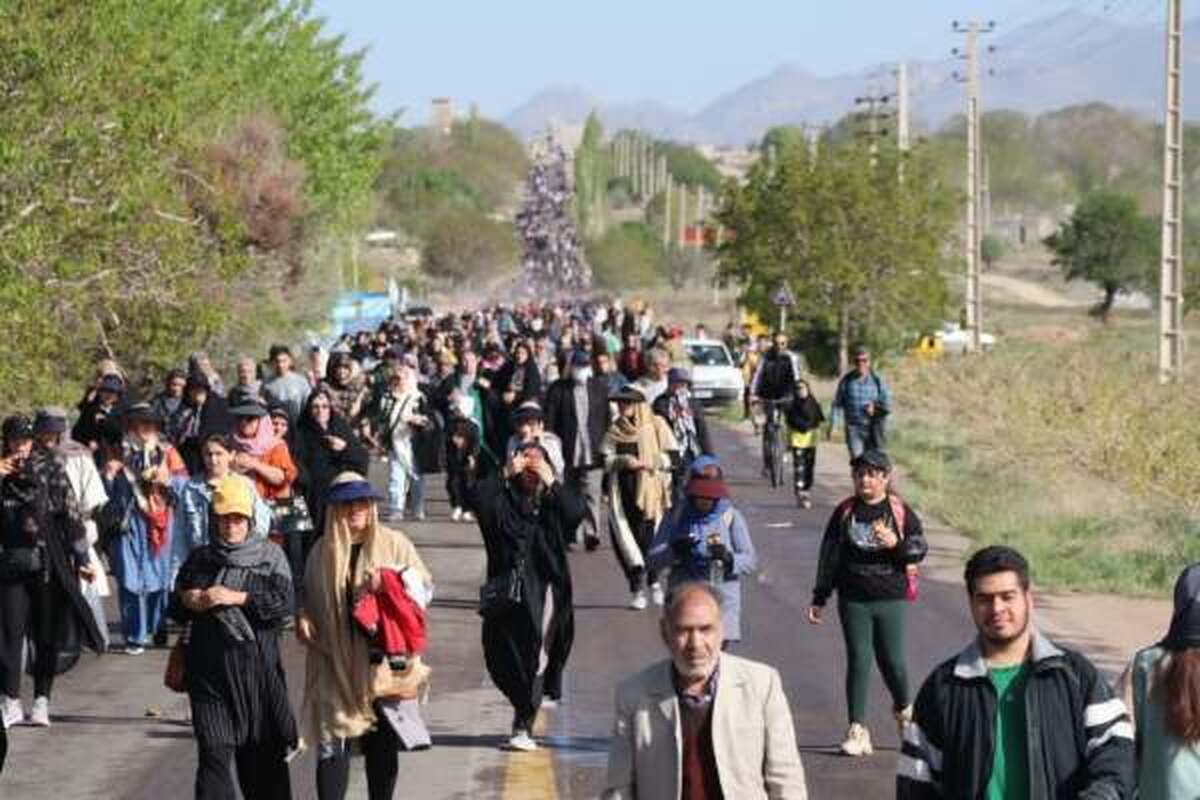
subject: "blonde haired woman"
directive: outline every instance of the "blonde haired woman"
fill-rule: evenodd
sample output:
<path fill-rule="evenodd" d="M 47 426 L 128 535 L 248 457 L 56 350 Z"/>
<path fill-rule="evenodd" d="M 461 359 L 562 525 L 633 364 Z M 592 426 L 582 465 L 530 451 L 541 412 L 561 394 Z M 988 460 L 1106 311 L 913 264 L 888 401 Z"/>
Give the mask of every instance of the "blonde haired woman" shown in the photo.
<path fill-rule="evenodd" d="M 393 570 L 401 574 L 408 593 L 423 608 L 432 596 L 432 577 L 410 540 L 403 533 L 380 525 L 376 506 L 381 497 L 361 475 L 346 471 L 335 478 L 326 497 L 327 509 L 324 533 L 308 557 L 304 583 L 304 607 L 298 616 L 297 633 L 307 647 L 307 671 L 302 717 L 306 735 L 318 745 L 317 780 L 318 800 L 341 800 L 347 791 L 352 741 L 358 739 L 365 757 L 369 797 L 374 800 L 392 797 L 398 772 L 398 750 L 429 744 L 418 713 L 416 695 L 430 672 L 417 655 L 410 657 L 404 670 L 394 671 L 386 658 L 374 664 L 369 648 L 369 639 L 352 621 L 352 608 L 361 594 L 379 588 L 381 570 Z M 416 742 L 401 738 L 396 727 L 408 733 L 415 724 L 420 731 Z"/>

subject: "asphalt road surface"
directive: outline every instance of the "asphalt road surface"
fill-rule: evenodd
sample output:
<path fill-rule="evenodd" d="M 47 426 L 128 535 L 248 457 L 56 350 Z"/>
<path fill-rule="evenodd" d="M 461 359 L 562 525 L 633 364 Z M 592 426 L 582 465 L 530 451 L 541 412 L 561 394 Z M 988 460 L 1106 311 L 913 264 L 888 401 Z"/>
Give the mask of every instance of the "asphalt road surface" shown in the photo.
<path fill-rule="evenodd" d="M 434 572 L 438 590 L 431 616 L 428 661 L 435 671 L 425 715 L 435 739 L 432 751 L 402 755 L 398 798 L 595 798 L 603 785 L 614 686 L 619 679 L 666 655 L 657 633 L 657 609 L 630 611 L 625 583 L 608 543 L 597 552 L 572 554 L 576 604 L 576 642 L 567 674 L 564 703 L 544 713 L 538 729 L 546 746 L 534 755 L 502 752 L 512 712 L 488 680 L 483 665 L 474 605 L 485 559 L 475 526 L 448 522 L 439 476 L 430 476 L 430 522 L 404 524 Z M 843 648 L 833 603 L 823 626 L 811 627 L 804 619 L 815 574 L 820 534 L 835 504 L 849 492 L 844 448 L 822 447 L 814 510 L 798 511 L 788 489 L 771 490 L 759 476 L 758 445 L 749 434 L 715 426 L 715 444 L 726 468 L 735 502 L 746 515 L 761 567 L 743 586 L 743 641 L 734 652 L 778 667 L 789 697 L 812 799 L 891 797 L 897 740 L 888 698 L 877 673 L 872 687 L 870 727 L 876 743 L 876 755 L 862 759 L 842 758 L 836 748 L 846 728 Z M 190 798 L 196 761 L 184 697 L 162 688 L 165 651 L 150 651 L 139 657 L 116 655 L 88 659 L 56 684 L 50 730 L 21 727 L 10 730 L 10 755 L 0 782 L 0 798 L 38 800 Z M 925 579 L 909 618 L 909 667 L 913 692 L 932 666 L 961 648 L 971 633 L 961 586 Z M 292 763 L 294 797 L 314 799 L 312 751 Z M 284 651 L 291 692 L 298 705 L 304 672 L 301 649 L 289 638 Z M 366 798 L 361 760 L 355 760 L 351 797 Z"/>

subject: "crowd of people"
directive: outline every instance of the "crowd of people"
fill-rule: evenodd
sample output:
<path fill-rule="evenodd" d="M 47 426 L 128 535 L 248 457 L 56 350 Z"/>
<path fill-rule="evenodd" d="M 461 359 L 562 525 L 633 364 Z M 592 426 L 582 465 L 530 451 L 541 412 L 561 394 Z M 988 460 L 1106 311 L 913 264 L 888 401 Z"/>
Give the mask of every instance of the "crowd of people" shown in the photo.
<path fill-rule="evenodd" d="M 290 798 L 288 761 L 314 748 L 319 799 L 345 797 L 353 751 L 363 752 L 370 797 L 392 797 L 402 752 L 431 746 L 418 701 L 431 669 L 423 661 L 435 578 L 398 522 L 426 519 L 425 491 L 436 475 L 445 481 L 449 521 L 477 526 L 487 559 L 478 607 L 486 670 L 514 710 L 506 748 L 535 751 L 537 713 L 561 701 L 575 633 L 572 562 L 612 552 L 626 580 L 631 611 L 658 607 L 667 657 L 618 684 L 604 798 L 807 797 L 787 694 L 777 670 L 739 656 L 743 586 L 761 559 L 690 381 L 680 328 L 655 324 L 651 309 L 614 300 L 497 306 L 433 317 L 401 317 L 304 353 L 302 367 L 288 345 L 274 345 L 264 360 L 241 358 L 228 384 L 200 352 L 143 399 L 117 364 L 103 361 L 73 416 L 56 407 L 4 419 L 0 463 L 0 761 L 12 725 L 49 726 L 53 681 L 87 649 L 141 655 L 149 647 L 171 647 L 164 682 L 188 694 L 198 751 L 196 798 Z M 920 515 L 894 491 L 884 425 L 892 410 L 891 392 L 862 348 L 835 390 L 829 421 L 786 337 L 732 342 L 744 362 L 754 355 L 748 401 L 757 410 L 775 404 L 788 425 L 798 491 L 813 492 L 817 434 L 844 422 L 854 492 L 833 507 L 822 539 L 807 621 L 820 625 L 834 595 L 846 653 L 847 757 L 874 752 L 866 707 L 873 662 L 886 683 L 901 744 L 895 792 L 900 798 L 1196 798 L 1200 784 L 1200 570 L 1181 575 L 1170 629 L 1160 644 L 1138 654 L 1117 694 L 1084 656 L 1045 638 L 1034 625 L 1030 564 L 1010 547 L 984 547 L 967 564 L 964 583 L 977 638 L 911 692 L 905 636 L 927 547 Z M 303 702 L 297 712 L 289 704 L 280 640 L 292 629 L 306 656 Z M 122 642 L 108 642 L 102 593 L 112 574 Z M 24 659 L 35 684 L 28 716 L 20 700 Z"/>
<path fill-rule="evenodd" d="M 523 205 L 514 219 L 522 245 L 522 279 L 526 290 L 534 297 L 556 296 L 561 293 L 587 292 L 591 287 L 592 277 L 577 236 L 571 205 L 574 194 L 568 172 L 571 162 L 564 148 L 548 136 L 535 151 L 534 159 L 527 178 Z"/>

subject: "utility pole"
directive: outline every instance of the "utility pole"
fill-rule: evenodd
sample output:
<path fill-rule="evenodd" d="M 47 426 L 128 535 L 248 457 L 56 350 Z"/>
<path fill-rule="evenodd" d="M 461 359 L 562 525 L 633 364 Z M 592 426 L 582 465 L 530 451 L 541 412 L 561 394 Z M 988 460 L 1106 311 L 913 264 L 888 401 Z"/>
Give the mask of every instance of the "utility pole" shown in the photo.
<path fill-rule="evenodd" d="M 1183 205 L 1182 116 L 1182 0 L 1168 0 L 1166 76 L 1166 91 L 1161 249 L 1160 312 L 1158 366 L 1159 382 L 1164 383 L 1182 380 L 1184 340 L 1183 317 L 1183 266 L 1182 247 Z"/>
<path fill-rule="evenodd" d="M 994 31 L 994 23 L 989 22 L 985 27 L 972 20 L 964 27 L 955 22 L 953 27 L 955 31 L 965 33 L 967 37 L 964 57 L 967 62 L 966 86 L 967 146 L 967 199 L 964 242 L 966 261 L 966 326 L 969 337 L 967 347 L 972 352 L 981 351 L 982 315 L 982 303 L 980 273 L 981 255 L 980 219 L 981 215 L 980 168 L 980 93 L 978 59 L 978 35 Z"/>
<path fill-rule="evenodd" d="M 884 109 L 891 100 L 890 95 L 876 93 L 873 88 L 866 95 L 854 98 L 856 106 L 865 106 L 867 110 L 860 113 L 860 117 L 865 117 L 867 124 L 867 131 L 858 134 L 869 138 L 869 149 L 872 167 L 874 164 L 878 146 L 878 139 L 888 134 L 887 129 L 881 129 L 879 124 L 881 120 L 889 117 L 890 113 Z"/>
<path fill-rule="evenodd" d="M 897 82 L 897 146 L 902 153 L 908 151 L 910 144 L 910 106 L 908 74 L 906 62 L 899 62 L 896 72 Z"/>
<path fill-rule="evenodd" d="M 697 186 L 697 206 L 696 211 L 698 238 L 696 245 L 697 252 L 703 251 L 704 241 L 704 223 L 706 196 L 703 185 Z"/>
<path fill-rule="evenodd" d="M 664 222 L 662 236 L 664 249 L 669 249 L 670 245 L 671 217 L 671 193 L 672 185 L 669 178 L 665 184 L 664 197 Z"/>
<path fill-rule="evenodd" d="M 679 213 L 678 234 L 678 246 L 680 250 L 684 250 L 686 243 L 686 226 L 688 202 L 688 196 L 687 185 L 681 182 L 678 186 Z"/>

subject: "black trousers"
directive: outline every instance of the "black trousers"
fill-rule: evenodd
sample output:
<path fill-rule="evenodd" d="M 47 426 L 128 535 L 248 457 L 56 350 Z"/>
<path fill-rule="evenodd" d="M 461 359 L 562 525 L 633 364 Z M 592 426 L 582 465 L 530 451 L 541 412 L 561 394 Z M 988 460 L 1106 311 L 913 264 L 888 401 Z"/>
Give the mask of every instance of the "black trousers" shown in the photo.
<path fill-rule="evenodd" d="M 237 773 L 237 784 L 244 800 L 291 800 L 292 796 L 288 768 L 284 759 L 286 750 L 284 743 L 276 739 L 251 742 L 239 747 L 199 743 L 199 758 L 195 787 L 195 800 L 235 800 L 238 796 L 230 766 L 236 763 Z"/>
<path fill-rule="evenodd" d="M 379 726 L 359 739 L 364 754 L 369 800 L 392 800 L 398 775 L 400 741 L 384 721 Z M 335 753 L 327 758 L 318 756 L 317 771 L 317 800 L 344 800 L 348 787 L 353 739 L 334 743 Z"/>
<path fill-rule="evenodd" d="M 807 491 L 811 489 L 814 481 L 815 463 L 817 448 L 813 446 L 808 448 L 793 448 L 794 480 L 800 491 Z"/>
<path fill-rule="evenodd" d="M 19 697 L 22 671 L 22 650 L 27 636 L 34 641 L 36 656 L 33 668 L 35 696 L 51 696 L 58 653 L 55 632 L 61 615 L 68 613 L 68 600 L 56 584 L 47 581 L 39 574 L 17 581 L 0 583 L 0 690 L 9 697 Z"/>

